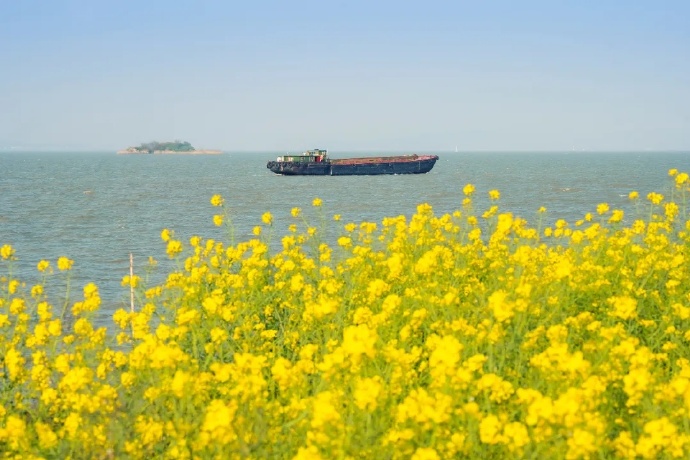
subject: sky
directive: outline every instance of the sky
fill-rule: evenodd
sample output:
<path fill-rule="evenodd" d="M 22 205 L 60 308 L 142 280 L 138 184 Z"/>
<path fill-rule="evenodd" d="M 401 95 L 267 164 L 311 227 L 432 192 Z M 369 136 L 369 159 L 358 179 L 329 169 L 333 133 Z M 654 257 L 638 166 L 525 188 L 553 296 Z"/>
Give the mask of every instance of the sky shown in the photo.
<path fill-rule="evenodd" d="M 324 147 L 331 151 L 565 151 L 690 150 L 690 1 L 413 1 L 369 1 L 57 0 L 0 0 L 0 149 L 115 150 L 153 140 L 187 140 L 198 148 L 217 148 L 226 151 L 297 151 Z"/>

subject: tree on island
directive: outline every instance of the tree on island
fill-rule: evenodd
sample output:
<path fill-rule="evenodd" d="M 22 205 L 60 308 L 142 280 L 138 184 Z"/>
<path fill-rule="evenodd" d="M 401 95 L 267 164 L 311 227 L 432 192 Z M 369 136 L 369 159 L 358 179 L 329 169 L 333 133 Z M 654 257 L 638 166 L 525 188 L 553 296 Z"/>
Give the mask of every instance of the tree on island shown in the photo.
<path fill-rule="evenodd" d="M 146 143 L 143 143 L 139 146 L 134 148 L 136 151 L 152 153 L 155 151 L 163 151 L 186 152 L 194 151 L 195 149 L 189 142 L 176 140 L 171 142 L 160 142 L 154 141 Z"/>

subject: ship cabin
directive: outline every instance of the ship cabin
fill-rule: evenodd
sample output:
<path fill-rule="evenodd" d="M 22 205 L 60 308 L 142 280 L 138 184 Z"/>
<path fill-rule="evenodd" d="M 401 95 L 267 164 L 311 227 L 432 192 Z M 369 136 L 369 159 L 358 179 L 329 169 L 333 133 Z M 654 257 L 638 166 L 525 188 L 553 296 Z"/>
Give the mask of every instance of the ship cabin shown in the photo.
<path fill-rule="evenodd" d="M 310 163 L 314 162 L 319 163 L 323 162 L 327 160 L 327 150 L 313 149 L 302 153 L 301 155 L 286 155 L 278 157 L 276 161 L 280 162 Z"/>

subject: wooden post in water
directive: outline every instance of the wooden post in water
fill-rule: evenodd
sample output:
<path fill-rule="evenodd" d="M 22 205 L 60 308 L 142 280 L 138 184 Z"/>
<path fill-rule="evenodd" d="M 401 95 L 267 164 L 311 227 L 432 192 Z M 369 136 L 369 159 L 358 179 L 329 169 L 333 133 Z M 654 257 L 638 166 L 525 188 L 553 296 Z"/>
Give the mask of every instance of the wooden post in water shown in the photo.
<path fill-rule="evenodd" d="M 130 309 L 133 314 L 134 310 L 134 291 L 133 282 L 132 282 L 134 274 L 133 273 L 133 255 L 134 254 L 130 253 Z"/>

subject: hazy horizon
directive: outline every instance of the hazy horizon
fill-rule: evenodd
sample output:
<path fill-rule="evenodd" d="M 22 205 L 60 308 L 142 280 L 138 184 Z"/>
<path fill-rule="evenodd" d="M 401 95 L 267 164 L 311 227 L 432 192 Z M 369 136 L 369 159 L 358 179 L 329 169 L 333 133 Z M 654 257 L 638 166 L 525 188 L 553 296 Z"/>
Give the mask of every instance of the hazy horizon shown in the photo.
<path fill-rule="evenodd" d="M 0 3 L 0 151 L 113 151 L 152 140 L 186 140 L 196 147 L 235 152 L 299 151 L 320 146 L 331 151 L 392 151 L 465 152 L 634 152 L 690 151 L 690 4 L 679 1 L 627 3 L 622 1 L 584 2 L 562 5 L 544 1 L 473 3 L 443 1 L 415 2 L 293 2 L 162 2 L 58 0 L 53 3 L 32 1 Z"/>
<path fill-rule="evenodd" d="M 690 149 L 659 150 L 655 149 L 635 150 L 569 150 L 547 149 L 542 150 L 534 149 L 510 150 L 485 149 L 461 150 L 405 149 L 399 150 L 359 148 L 361 149 L 327 149 L 330 154 L 336 156 L 340 153 L 366 153 L 375 155 L 382 154 L 440 154 L 444 155 L 491 154 L 552 154 L 557 155 L 566 154 L 690 154 Z M 72 153 L 112 154 L 117 152 L 111 149 L 48 148 L 39 149 L 21 148 L 0 148 L 0 153 L 22 153 L 49 154 Z M 248 150 L 229 149 L 225 150 L 220 149 L 222 154 L 259 154 L 263 155 L 286 154 L 294 154 L 303 153 L 304 149 L 294 148 L 296 149 Z"/>

